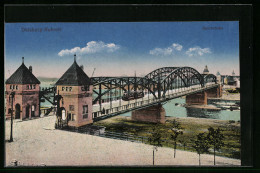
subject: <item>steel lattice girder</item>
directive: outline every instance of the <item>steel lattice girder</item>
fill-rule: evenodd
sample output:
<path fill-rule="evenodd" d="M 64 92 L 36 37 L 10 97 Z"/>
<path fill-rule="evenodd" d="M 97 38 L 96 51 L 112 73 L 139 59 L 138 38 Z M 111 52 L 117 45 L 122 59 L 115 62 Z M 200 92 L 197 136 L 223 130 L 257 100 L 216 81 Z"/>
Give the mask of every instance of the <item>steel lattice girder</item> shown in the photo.
<path fill-rule="evenodd" d="M 210 82 L 214 82 L 217 83 L 216 76 L 213 74 L 206 74 L 208 75 L 203 75 L 204 77 L 204 82 L 206 83 Z"/>
<path fill-rule="evenodd" d="M 143 77 L 91 77 L 91 81 L 94 87 L 103 85 L 108 89 L 104 92 L 99 92 L 93 91 L 99 96 L 92 102 L 95 102 L 108 92 L 113 89 L 120 88 L 124 90 L 125 92 L 129 92 L 133 90 L 147 90 L 154 95 L 155 99 L 158 97 L 154 94 L 158 90 L 163 91 L 164 95 L 168 88 L 175 82 L 177 83 L 174 88 L 177 88 L 185 86 L 185 87 L 193 85 L 199 84 L 203 87 L 207 82 L 216 82 L 216 76 L 212 74 L 204 75 L 200 74 L 196 69 L 189 67 L 162 67 L 164 68 L 159 68 L 151 72 Z"/>

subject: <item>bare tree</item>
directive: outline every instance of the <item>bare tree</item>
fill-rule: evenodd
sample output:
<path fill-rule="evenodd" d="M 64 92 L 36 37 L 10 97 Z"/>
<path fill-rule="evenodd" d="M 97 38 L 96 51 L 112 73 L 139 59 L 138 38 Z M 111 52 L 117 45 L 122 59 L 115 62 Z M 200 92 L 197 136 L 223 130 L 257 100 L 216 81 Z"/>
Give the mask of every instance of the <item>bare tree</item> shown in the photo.
<path fill-rule="evenodd" d="M 183 134 L 183 130 L 181 129 L 183 129 L 180 124 L 180 123 L 175 120 L 172 122 L 172 128 L 170 129 L 171 131 L 170 137 L 174 142 L 174 159 L 176 155 L 177 141 L 178 136 Z"/>
<path fill-rule="evenodd" d="M 205 133 L 199 133 L 196 137 L 198 138 L 194 141 L 192 140 L 193 143 L 192 147 L 196 150 L 199 155 L 199 165 L 201 165 L 200 154 L 202 154 L 206 152 L 208 152 L 209 148 L 209 143 L 207 139 L 207 136 L 205 136 Z"/>
<path fill-rule="evenodd" d="M 159 130 L 158 125 L 154 126 L 156 127 L 153 127 L 151 134 L 148 139 L 151 145 L 152 144 L 154 146 L 153 149 L 153 166 L 154 164 L 154 160 L 155 154 L 154 156 L 155 152 L 156 150 L 157 152 L 157 148 L 162 146 L 161 142 L 162 142 L 161 138 L 161 134 Z"/>
<path fill-rule="evenodd" d="M 223 138 L 224 140 L 224 135 L 222 133 L 223 129 L 222 131 L 220 128 L 215 129 L 211 127 L 209 128 L 208 129 L 208 133 L 207 137 L 209 142 L 209 144 L 213 146 L 214 154 L 214 166 L 215 164 L 215 151 L 221 149 L 224 145 Z"/>

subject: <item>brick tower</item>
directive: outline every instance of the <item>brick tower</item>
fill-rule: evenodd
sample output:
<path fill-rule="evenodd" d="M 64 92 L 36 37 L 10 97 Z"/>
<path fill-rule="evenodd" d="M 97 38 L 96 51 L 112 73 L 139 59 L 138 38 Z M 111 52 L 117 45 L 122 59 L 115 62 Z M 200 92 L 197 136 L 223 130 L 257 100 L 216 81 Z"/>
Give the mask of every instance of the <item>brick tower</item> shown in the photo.
<path fill-rule="evenodd" d="M 70 67 L 55 84 L 57 88 L 56 91 L 62 98 L 60 102 L 61 112 L 62 116 L 62 120 L 66 120 L 68 122 L 68 126 L 73 126 L 78 127 L 84 125 L 93 123 L 92 116 L 92 95 L 93 85 L 91 85 L 90 79 L 83 70 L 76 62 L 76 55 L 74 55 L 74 63 Z"/>
<path fill-rule="evenodd" d="M 40 82 L 32 73 L 32 68 L 30 65 L 29 70 L 24 64 L 24 57 L 22 63 L 22 64 L 6 81 L 6 90 L 5 94 L 6 102 L 6 107 L 5 111 L 6 117 L 10 117 L 11 115 L 11 100 L 10 95 L 13 91 L 14 93 L 13 106 L 14 113 L 13 114 L 14 118 L 19 119 L 23 119 L 28 118 L 35 117 L 39 116 L 40 112 L 39 91 L 40 93 Z"/>

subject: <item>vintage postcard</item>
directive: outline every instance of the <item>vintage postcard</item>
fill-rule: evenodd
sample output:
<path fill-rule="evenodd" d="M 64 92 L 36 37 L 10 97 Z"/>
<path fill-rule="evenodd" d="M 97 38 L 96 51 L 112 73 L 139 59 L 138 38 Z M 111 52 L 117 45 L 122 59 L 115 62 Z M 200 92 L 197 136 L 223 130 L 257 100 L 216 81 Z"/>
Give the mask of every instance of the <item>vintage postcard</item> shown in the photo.
<path fill-rule="evenodd" d="M 241 166 L 240 80 L 239 43 L 239 21 L 173 21 L 171 22 L 105 22 L 31 23 L 5 23 L 5 158 L 5 167 L 24 166 L 233 166 Z"/>

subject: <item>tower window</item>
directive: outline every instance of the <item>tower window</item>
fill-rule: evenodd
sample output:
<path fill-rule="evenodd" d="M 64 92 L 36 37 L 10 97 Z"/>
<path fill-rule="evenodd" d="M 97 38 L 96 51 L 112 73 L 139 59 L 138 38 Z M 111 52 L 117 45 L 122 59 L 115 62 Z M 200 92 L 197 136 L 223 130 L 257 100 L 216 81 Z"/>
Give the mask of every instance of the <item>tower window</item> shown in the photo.
<path fill-rule="evenodd" d="M 27 89 L 29 89 L 29 85 L 27 85 Z"/>
<path fill-rule="evenodd" d="M 81 89 L 83 91 L 89 91 L 89 86 L 85 85 L 87 86 L 82 86 Z"/>
<path fill-rule="evenodd" d="M 18 85 L 16 85 L 16 90 L 18 90 Z"/>
<path fill-rule="evenodd" d="M 37 88 L 36 87 L 36 85 L 33 85 L 33 89 Z"/>
<path fill-rule="evenodd" d="M 70 111 L 74 111 L 74 105 L 69 105 L 69 109 Z"/>
<path fill-rule="evenodd" d="M 62 87 L 62 91 L 64 91 L 65 87 Z"/>
<path fill-rule="evenodd" d="M 86 118 L 88 118 L 88 105 L 83 105 L 83 116 L 84 120 Z"/>
<path fill-rule="evenodd" d="M 71 120 L 74 121 L 75 121 L 75 115 L 73 113 L 71 116 Z"/>
<path fill-rule="evenodd" d="M 72 91 L 72 87 L 69 87 L 69 91 Z"/>

